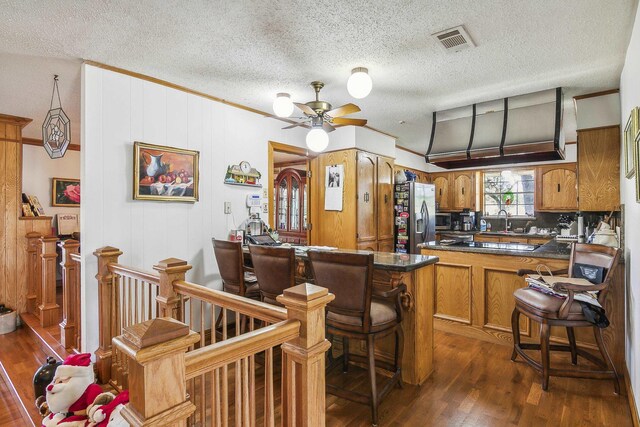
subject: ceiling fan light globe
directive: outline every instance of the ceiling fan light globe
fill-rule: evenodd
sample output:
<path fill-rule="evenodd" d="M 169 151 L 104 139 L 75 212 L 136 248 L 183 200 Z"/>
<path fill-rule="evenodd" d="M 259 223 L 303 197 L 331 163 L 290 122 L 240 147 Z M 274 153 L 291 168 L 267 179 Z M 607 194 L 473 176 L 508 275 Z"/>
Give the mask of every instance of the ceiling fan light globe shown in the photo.
<path fill-rule="evenodd" d="M 367 69 L 362 67 L 358 67 L 353 69 L 351 75 L 348 80 L 347 84 L 347 88 L 350 95 L 357 99 L 361 99 L 366 97 L 371 92 L 372 88 L 372 80 L 368 73 Z"/>
<path fill-rule="evenodd" d="M 314 128 L 309 131 L 306 137 L 306 143 L 309 149 L 315 152 L 320 152 L 324 151 L 327 147 L 329 142 L 329 138 L 327 133 L 323 129 L 319 128 Z"/>
<path fill-rule="evenodd" d="M 274 100 L 273 107 L 274 113 L 279 117 L 290 117 L 294 110 L 294 105 L 288 93 L 278 93 L 276 99 Z"/>

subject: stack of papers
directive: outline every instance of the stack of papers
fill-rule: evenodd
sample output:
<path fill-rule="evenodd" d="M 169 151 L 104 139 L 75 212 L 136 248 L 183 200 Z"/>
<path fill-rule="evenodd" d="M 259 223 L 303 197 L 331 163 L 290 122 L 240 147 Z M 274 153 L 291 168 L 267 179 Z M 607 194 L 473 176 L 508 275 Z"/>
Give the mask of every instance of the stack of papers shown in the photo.
<path fill-rule="evenodd" d="M 584 286 L 592 286 L 593 284 L 585 279 L 560 277 L 554 276 L 530 275 L 525 279 L 528 285 L 528 286 L 548 295 L 554 296 L 560 298 L 566 298 L 569 293 L 554 290 L 552 286 L 556 283 L 566 283 Z M 601 308 L 601 306 L 597 299 L 598 295 L 598 291 L 574 291 L 574 300 L 581 301 Z"/>

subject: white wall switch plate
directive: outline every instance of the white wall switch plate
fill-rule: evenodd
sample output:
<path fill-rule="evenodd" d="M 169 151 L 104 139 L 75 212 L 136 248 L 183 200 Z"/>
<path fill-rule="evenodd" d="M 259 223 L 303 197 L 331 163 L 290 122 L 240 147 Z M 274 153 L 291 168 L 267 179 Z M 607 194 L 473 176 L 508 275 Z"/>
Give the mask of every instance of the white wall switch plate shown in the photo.
<path fill-rule="evenodd" d="M 264 198 L 268 198 L 268 187 L 267 189 L 266 187 L 262 189 L 262 197 Z"/>
<path fill-rule="evenodd" d="M 231 214 L 231 202 L 224 202 L 224 213 L 227 214 Z"/>

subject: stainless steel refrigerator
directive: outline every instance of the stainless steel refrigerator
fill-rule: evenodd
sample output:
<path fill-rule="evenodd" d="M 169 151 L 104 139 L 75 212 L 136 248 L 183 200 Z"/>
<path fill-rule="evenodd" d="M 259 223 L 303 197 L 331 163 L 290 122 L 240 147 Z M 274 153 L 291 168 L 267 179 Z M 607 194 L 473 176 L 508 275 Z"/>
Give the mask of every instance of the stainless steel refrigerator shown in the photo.
<path fill-rule="evenodd" d="M 395 216 L 395 252 L 402 253 L 420 254 L 418 244 L 435 242 L 435 186 L 431 184 L 425 184 L 413 182 L 408 182 L 403 184 L 394 184 Z"/>

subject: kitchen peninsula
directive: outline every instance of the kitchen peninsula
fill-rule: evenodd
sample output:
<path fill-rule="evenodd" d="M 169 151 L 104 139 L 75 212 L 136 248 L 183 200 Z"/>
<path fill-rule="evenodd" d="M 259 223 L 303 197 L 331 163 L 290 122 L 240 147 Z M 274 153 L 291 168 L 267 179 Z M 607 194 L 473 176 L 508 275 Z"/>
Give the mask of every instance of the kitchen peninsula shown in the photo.
<path fill-rule="evenodd" d="M 513 293 L 516 289 L 526 286 L 525 279 L 515 273 L 520 269 L 535 270 L 538 265 L 545 265 L 552 270 L 568 269 L 570 254 L 570 244 L 552 240 L 543 245 L 530 245 L 522 243 L 503 243 L 469 242 L 451 245 L 436 244 L 422 247 L 421 251 L 423 255 L 437 256 L 439 260 L 434 269 L 434 329 L 512 346 L 511 315 L 515 304 Z M 603 333 L 614 363 L 619 371 L 624 366 L 624 266 L 621 262 L 618 266 L 606 303 L 605 309 L 611 324 Z M 520 323 L 523 342 L 538 342 L 540 337 L 537 323 L 532 325 L 528 318 L 522 316 Z M 578 344 L 597 351 L 592 332 L 584 329 L 575 331 Z M 551 341 L 567 343 L 565 328 L 551 328 Z"/>
<path fill-rule="evenodd" d="M 418 385 L 423 383 L 433 371 L 433 344 L 434 268 L 439 259 L 435 255 L 401 254 L 382 252 L 374 252 L 374 287 L 384 291 L 405 284 L 407 289 L 401 298 L 404 314 L 403 320 L 404 348 L 402 367 L 403 382 Z M 298 263 L 296 275 L 300 282 L 312 282 L 312 274 L 306 250 L 296 250 L 296 259 Z M 394 340 L 392 336 L 382 339 L 381 343 L 376 344 L 381 359 L 392 362 Z M 364 345 L 354 345 L 351 351 L 364 354 Z M 371 253 L 368 251 L 338 249 L 344 253 Z M 245 247 L 245 262 L 250 263 L 249 252 Z"/>

